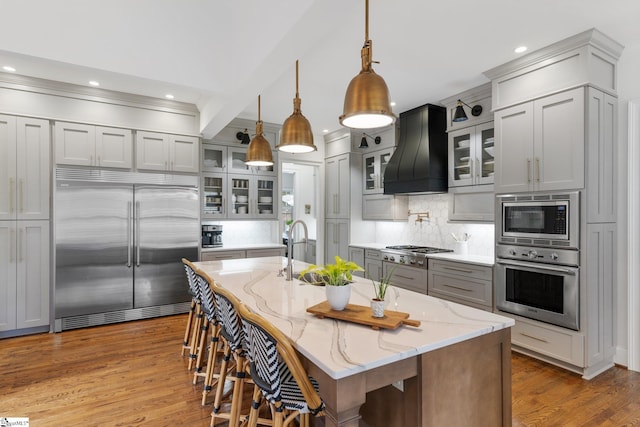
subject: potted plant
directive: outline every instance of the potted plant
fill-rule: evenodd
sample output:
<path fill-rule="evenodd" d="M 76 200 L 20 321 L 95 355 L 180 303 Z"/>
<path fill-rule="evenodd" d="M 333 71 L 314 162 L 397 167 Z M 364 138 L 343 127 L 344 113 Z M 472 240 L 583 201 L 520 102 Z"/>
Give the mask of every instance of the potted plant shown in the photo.
<path fill-rule="evenodd" d="M 300 277 L 309 277 L 309 273 L 315 275 L 316 281 L 325 284 L 327 299 L 333 310 L 343 310 L 348 303 L 350 297 L 351 289 L 352 273 L 355 271 L 365 271 L 362 267 L 351 261 L 342 260 L 339 256 L 335 256 L 335 264 L 326 264 L 323 266 L 311 265 L 300 273 Z"/>
<path fill-rule="evenodd" d="M 378 282 L 371 280 L 373 285 L 375 295 L 371 302 L 371 306 L 373 314 L 373 317 L 377 317 L 379 318 L 384 317 L 384 310 L 386 303 L 385 299 L 387 291 L 391 284 L 391 279 L 396 268 L 395 265 L 388 273 L 380 278 Z"/>

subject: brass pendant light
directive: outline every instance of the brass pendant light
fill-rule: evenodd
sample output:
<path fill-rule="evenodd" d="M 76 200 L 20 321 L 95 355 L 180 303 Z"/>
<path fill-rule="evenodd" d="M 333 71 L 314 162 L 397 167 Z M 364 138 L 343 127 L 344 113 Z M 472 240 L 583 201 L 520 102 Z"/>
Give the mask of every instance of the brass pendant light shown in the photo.
<path fill-rule="evenodd" d="M 293 114 L 286 119 L 282 126 L 280 138 L 280 144 L 276 146 L 277 150 L 290 153 L 305 153 L 318 150 L 313 141 L 313 135 L 309 121 L 301 114 L 301 101 L 298 90 L 298 60 L 296 60 L 296 90 L 295 97 L 293 101 L 294 107 Z"/>
<path fill-rule="evenodd" d="M 256 123 L 256 134 L 249 144 L 245 159 L 245 164 L 249 166 L 270 166 L 274 164 L 270 145 L 263 135 L 263 123 L 260 117 L 260 94 L 258 97 L 258 120 Z"/>
<path fill-rule="evenodd" d="M 365 0 L 366 4 L 365 29 L 365 42 L 361 51 L 362 69 L 359 74 L 352 79 L 347 89 L 345 97 L 343 114 L 339 118 L 340 124 L 346 127 L 361 129 L 374 128 L 386 126 L 395 122 L 396 118 L 393 113 L 390 104 L 388 88 L 383 78 L 374 72 L 372 68 L 372 42 L 369 38 L 368 24 L 369 10 L 369 1 Z"/>

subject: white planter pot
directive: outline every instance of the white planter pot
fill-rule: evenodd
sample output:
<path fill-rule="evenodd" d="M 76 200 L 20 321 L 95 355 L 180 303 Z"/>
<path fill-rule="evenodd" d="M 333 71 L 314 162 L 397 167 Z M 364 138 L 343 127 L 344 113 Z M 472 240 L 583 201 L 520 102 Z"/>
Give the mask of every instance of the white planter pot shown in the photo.
<path fill-rule="evenodd" d="M 371 307 L 373 315 L 373 317 L 377 318 L 381 318 L 384 317 L 384 312 L 386 304 L 387 303 L 383 300 L 372 300 L 371 303 Z"/>
<path fill-rule="evenodd" d="M 351 289 L 351 285 L 348 284 L 343 286 L 331 286 L 329 285 L 325 286 L 327 300 L 329 303 L 332 309 L 340 311 L 344 309 L 348 303 L 350 298 Z"/>

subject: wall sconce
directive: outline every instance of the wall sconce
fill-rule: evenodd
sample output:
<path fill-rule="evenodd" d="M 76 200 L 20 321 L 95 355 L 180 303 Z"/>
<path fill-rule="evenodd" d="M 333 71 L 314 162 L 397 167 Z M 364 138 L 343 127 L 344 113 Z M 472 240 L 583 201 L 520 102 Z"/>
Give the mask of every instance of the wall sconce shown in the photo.
<path fill-rule="evenodd" d="M 472 116 L 479 116 L 483 110 L 481 105 L 476 105 L 472 107 L 462 101 L 458 99 L 456 108 L 452 122 L 459 122 L 467 120 L 468 118 L 465 112 L 464 113 L 463 105 L 467 106 L 471 111 Z"/>
<path fill-rule="evenodd" d="M 245 144 L 245 145 L 250 143 L 250 136 L 247 129 L 245 129 L 244 132 L 240 132 L 240 131 L 236 133 L 236 137 L 240 142 L 241 140 L 241 144 Z"/>
<path fill-rule="evenodd" d="M 368 148 L 367 136 L 368 137 L 373 139 L 375 144 L 377 145 L 381 143 L 381 138 L 380 136 L 376 136 L 375 138 L 363 132 L 363 136 L 360 143 L 359 147 L 360 149 L 364 149 Z"/>

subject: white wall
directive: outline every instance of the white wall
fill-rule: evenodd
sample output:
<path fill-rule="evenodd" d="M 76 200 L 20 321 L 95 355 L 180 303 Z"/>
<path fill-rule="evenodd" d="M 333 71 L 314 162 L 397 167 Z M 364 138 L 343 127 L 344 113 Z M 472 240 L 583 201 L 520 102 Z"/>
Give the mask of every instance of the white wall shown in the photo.
<path fill-rule="evenodd" d="M 615 361 L 620 364 L 627 365 L 628 341 L 628 292 L 629 282 L 627 271 L 629 262 L 639 262 L 635 260 L 629 260 L 627 254 L 628 235 L 627 206 L 628 176 L 627 164 L 628 142 L 628 105 L 629 101 L 640 98 L 640 79 L 638 73 L 640 69 L 640 42 L 633 45 L 626 46 L 620 59 L 618 76 L 619 82 L 618 97 L 619 101 L 618 152 L 618 238 L 617 256 L 618 262 L 616 292 L 616 339 L 617 351 Z"/>

